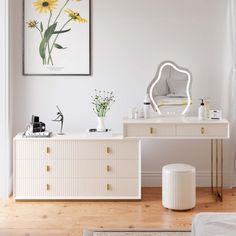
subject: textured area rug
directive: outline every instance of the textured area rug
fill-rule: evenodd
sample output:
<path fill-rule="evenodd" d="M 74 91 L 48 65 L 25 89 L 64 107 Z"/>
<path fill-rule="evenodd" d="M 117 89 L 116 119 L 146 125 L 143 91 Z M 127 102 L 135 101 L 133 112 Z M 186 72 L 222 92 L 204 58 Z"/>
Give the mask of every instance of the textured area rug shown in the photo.
<path fill-rule="evenodd" d="M 189 231 L 161 231 L 155 230 L 157 231 L 128 231 L 130 230 L 124 231 L 126 230 L 120 231 L 98 231 L 94 230 L 94 231 L 87 230 L 85 231 L 84 232 L 84 236 L 191 236 L 191 232 Z"/>

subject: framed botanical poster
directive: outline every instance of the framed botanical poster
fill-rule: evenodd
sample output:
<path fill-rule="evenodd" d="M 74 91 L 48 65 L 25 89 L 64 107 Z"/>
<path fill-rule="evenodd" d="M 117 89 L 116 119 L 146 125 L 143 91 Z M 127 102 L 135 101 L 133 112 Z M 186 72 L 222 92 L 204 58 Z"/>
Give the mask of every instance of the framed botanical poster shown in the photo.
<path fill-rule="evenodd" d="M 91 0 L 23 0 L 24 18 L 24 28 L 23 32 L 24 36 L 23 44 L 23 75 L 91 75 L 91 36 L 90 32 L 91 24 Z"/>

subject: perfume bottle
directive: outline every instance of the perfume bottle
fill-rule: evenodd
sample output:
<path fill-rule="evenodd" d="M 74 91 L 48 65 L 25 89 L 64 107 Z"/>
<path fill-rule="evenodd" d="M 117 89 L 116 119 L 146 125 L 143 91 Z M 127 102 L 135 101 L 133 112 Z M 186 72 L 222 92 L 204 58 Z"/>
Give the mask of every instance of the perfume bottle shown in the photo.
<path fill-rule="evenodd" d="M 144 118 L 146 119 L 150 118 L 150 109 L 151 105 L 149 96 L 147 93 L 145 96 L 143 108 L 144 114 Z"/>
<path fill-rule="evenodd" d="M 204 101 L 205 100 L 201 99 L 201 103 L 199 108 L 198 109 L 198 119 L 203 120 L 205 119 L 205 106 Z"/>

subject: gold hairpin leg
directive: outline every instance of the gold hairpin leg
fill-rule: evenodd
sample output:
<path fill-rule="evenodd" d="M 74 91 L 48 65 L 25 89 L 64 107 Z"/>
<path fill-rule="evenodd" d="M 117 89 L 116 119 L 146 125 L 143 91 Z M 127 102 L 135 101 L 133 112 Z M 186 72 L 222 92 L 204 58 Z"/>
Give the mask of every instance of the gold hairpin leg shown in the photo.
<path fill-rule="evenodd" d="M 212 193 L 215 197 L 215 198 L 217 202 L 219 198 L 220 201 L 223 201 L 223 142 L 222 138 L 221 140 L 216 139 L 215 142 L 215 154 L 214 151 L 214 141 L 212 138 L 211 143 L 211 189 Z M 214 185 L 213 177 L 214 171 L 214 153 L 215 155 L 215 188 Z M 219 183 L 219 153 L 220 155 L 220 178 L 220 186 Z M 219 146 L 220 148 L 220 153 L 219 150 Z"/>
<path fill-rule="evenodd" d="M 211 192 L 213 193 L 214 188 L 213 190 L 213 183 L 214 185 L 213 180 L 213 139 L 211 139 Z"/>
<path fill-rule="evenodd" d="M 219 193 L 218 188 L 218 140 L 216 140 L 216 168 L 215 166 L 216 170 L 216 202 L 218 198 L 218 191 Z"/>
<path fill-rule="evenodd" d="M 223 201 L 223 141 L 222 138 L 220 144 L 221 142 L 221 201 Z"/>

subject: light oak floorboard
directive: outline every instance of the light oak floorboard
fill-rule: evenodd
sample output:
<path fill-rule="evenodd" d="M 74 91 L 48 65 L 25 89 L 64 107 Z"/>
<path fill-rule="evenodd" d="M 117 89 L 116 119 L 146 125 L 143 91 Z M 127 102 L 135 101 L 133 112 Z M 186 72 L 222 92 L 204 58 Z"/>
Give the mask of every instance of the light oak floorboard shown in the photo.
<path fill-rule="evenodd" d="M 1 201 L 0 216 L 0 236 L 53 236 L 76 236 L 82 236 L 83 229 L 96 228 L 131 228 L 164 229 L 191 229 L 191 222 L 194 215 L 199 212 L 231 212 L 236 211 L 236 189 L 224 189 L 224 202 L 215 202 L 212 196 L 209 188 L 197 188 L 197 204 L 195 208 L 191 210 L 182 212 L 168 210 L 162 207 L 161 198 L 161 188 L 142 188 L 142 201 L 47 201 L 15 202 L 11 197 L 6 204 Z"/>

